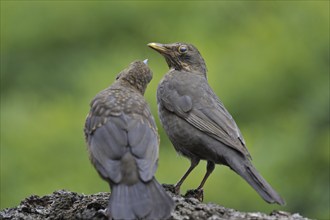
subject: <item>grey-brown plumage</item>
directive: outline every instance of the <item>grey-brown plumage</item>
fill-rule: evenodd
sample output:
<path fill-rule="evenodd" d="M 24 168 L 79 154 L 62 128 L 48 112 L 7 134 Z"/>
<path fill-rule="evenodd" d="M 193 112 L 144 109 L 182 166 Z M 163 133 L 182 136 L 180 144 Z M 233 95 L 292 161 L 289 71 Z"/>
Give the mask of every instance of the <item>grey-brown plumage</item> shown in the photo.
<path fill-rule="evenodd" d="M 175 190 L 178 194 L 181 185 L 189 174 L 198 164 L 200 160 L 207 160 L 207 171 L 200 185 L 194 192 L 199 198 L 202 194 L 202 189 L 205 182 L 214 169 L 216 164 L 222 164 L 228 166 L 247 181 L 259 194 L 263 199 L 269 203 L 277 203 L 283 205 L 284 201 L 278 194 L 261 176 L 253 166 L 250 161 L 251 157 L 246 147 L 244 139 L 238 127 L 230 114 L 208 84 L 206 75 L 207 71 L 204 60 L 197 49 L 192 44 L 179 43 L 167 44 L 151 43 L 147 45 L 163 55 L 170 69 L 159 84 L 157 92 L 157 97 L 159 116 L 163 126 L 169 138 L 177 151 L 187 157 L 191 160 L 191 165 L 185 174 L 175 186 Z"/>
<path fill-rule="evenodd" d="M 149 107 L 143 96 L 147 86 L 152 78 L 152 73 L 146 64 L 141 61 L 135 61 L 127 68 L 118 74 L 116 80 L 112 85 L 95 96 L 91 103 L 91 109 L 87 117 L 84 129 L 91 161 L 101 177 L 109 183 L 111 188 L 111 194 L 107 213 L 110 219 L 165 219 L 169 217 L 173 208 L 174 204 L 172 200 L 156 180 L 154 175 L 157 168 L 159 139 L 157 128 Z"/>

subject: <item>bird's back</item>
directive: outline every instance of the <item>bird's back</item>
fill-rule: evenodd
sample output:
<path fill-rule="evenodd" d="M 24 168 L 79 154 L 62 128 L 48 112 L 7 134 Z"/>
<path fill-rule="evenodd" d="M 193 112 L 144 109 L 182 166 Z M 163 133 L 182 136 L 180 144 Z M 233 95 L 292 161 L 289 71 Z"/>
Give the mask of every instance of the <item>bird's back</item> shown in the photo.
<path fill-rule="evenodd" d="M 143 96 L 147 86 L 152 77 L 152 73 L 145 63 L 138 61 L 130 64 L 130 66 L 119 73 L 114 83 L 108 88 L 98 93 L 90 104 L 91 108 L 86 120 L 85 127 L 85 132 L 90 158 L 92 163 L 102 178 L 108 182 L 111 188 L 111 194 L 107 213 L 110 219 L 165 219 L 170 216 L 174 203 L 154 177 L 158 164 L 158 157 L 159 139 L 157 129 L 149 107 Z"/>

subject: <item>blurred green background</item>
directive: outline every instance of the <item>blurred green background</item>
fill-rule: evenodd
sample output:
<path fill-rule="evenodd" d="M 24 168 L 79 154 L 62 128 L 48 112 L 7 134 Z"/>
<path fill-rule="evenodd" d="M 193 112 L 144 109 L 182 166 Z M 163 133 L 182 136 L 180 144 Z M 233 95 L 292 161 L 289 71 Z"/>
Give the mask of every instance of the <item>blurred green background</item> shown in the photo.
<path fill-rule="evenodd" d="M 256 168 L 286 200 L 287 205 L 282 207 L 265 203 L 249 185 L 226 167 L 218 166 L 205 185 L 205 202 L 212 202 L 243 211 L 259 211 L 268 213 L 275 209 L 297 212 L 308 217 L 322 219 L 329 219 L 329 1 L 218 1 L 194 2 L 110 1 L 1 1 L 1 204 L 0 209 L 18 205 L 22 199 L 32 194 L 45 195 L 59 189 L 66 189 L 87 194 L 108 191 L 108 185 L 99 178 L 88 159 L 83 133 L 84 120 L 89 110 L 89 103 L 95 94 L 113 82 L 117 73 L 134 60 L 149 58 L 149 64 L 154 73 L 154 77 L 146 92 L 146 97 L 156 118 L 161 138 L 160 162 L 157 177 L 161 183 L 176 183 L 189 166 L 189 161 L 177 155 L 162 129 L 157 116 L 156 93 L 157 84 L 168 69 L 164 59 L 145 45 L 150 42 L 170 43 L 180 41 L 193 43 L 204 56 L 209 70 L 208 77 L 210 84 L 232 114 L 243 133 Z M 204 174 L 206 165 L 204 161 L 189 177 L 182 188 L 182 192 L 198 186 Z"/>

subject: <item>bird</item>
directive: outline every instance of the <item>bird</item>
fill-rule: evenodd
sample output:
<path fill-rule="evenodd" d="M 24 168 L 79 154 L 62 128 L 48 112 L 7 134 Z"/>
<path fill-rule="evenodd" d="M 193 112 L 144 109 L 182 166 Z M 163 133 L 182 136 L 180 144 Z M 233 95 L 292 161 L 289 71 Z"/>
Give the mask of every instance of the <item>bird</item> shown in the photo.
<path fill-rule="evenodd" d="M 144 98 L 144 94 L 148 84 L 152 78 L 152 73 L 147 64 L 147 60 L 143 61 L 136 60 L 118 74 L 114 83 L 96 95 L 90 104 L 90 110 L 86 118 L 84 132 L 90 159 L 95 168 L 101 177 L 109 183 L 111 191 L 108 207 L 105 212 L 109 219 L 165 219 L 169 218 L 174 207 L 174 202 L 164 189 L 157 181 L 154 176 L 158 165 L 159 144 L 160 140 L 154 118 L 151 113 L 150 107 Z"/>
<path fill-rule="evenodd" d="M 241 132 L 233 118 L 207 82 L 207 68 L 204 59 L 198 50 L 193 44 L 178 42 L 169 44 L 153 43 L 147 45 L 162 55 L 165 59 L 169 69 L 160 82 L 157 89 L 157 96 L 158 112 L 161 123 L 166 133 L 177 152 L 190 160 L 190 167 L 181 178 L 174 186 L 175 193 L 179 194 L 181 186 L 187 177 L 199 163 L 201 159 L 207 161 L 206 172 L 199 186 L 194 190 L 189 190 L 186 196 L 192 196 L 203 201 L 203 188 L 206 181 L 215 168 L 215 164 L 225 165 L 242 177 L 266 202 L 284 205 L 285 201 L 281 197 L 259 173 L 252 164 L 251 157 Z"/>

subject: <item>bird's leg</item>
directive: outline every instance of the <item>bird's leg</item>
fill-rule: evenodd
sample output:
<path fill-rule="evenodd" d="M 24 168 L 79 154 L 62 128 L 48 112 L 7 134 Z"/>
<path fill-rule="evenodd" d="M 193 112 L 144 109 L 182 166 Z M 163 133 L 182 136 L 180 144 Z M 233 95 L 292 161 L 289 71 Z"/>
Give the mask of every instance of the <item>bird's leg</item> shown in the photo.
<path fill-rule="evenodd" d="M 179 181 L 175 184 L 174 188 L 175 192 L 175 194 L 179 194 L 180 192 L 180 188 L 182 184 L 194 168 L 199 164 L 200 160 L 196 158 L 192 158 L 191 160 L 191 164 L 189 168 Z"/>
<path fill-rule="evenodd" d="M 215 168 L 215 163 L 211 161 L 207 161 L 207 170 L 205 175 L 202 181 L 198 187 L 197 190 L 201 190 L 203 187 L 210 174 L 212 173 Z"/>
<path fill-rule="evenodd" d="M 211 161 L 207 161 L 207 167 L 205 176 L 204 176 L 202 181 L 198 187 L 197 189 L 192 190 L 188 190 L 186 194 L 185 193 L 185 197 L 192 197 L 198 199 L 199 201 L 203 201 L 203 187 L 206 181 L 210 175 L 213 171 L 215 167 L 215 163 Z"/>

